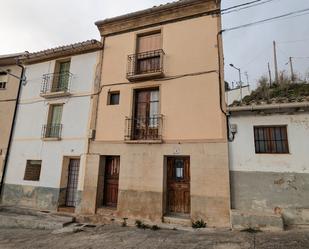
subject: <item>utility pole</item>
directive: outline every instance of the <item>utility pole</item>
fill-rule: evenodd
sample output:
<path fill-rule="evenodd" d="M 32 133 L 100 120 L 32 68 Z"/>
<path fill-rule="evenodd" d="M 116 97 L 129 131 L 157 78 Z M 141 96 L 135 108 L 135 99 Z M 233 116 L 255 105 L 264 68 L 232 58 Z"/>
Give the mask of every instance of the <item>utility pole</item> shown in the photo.
<path fill-rule="evenodd" d="M 275 73 L 275 80 L 278 85 L 280 83 L 279 80 L 278 66 L 277 57 L 276 47 L 276 43 L 277 42 L 273 41 L 274 53 L 274 57 Z"/>
<path fill-rule="evenodd" d="M 249 85 L 249 77 L 248 72 L 245 72 L 245 74 L 247 81 L 247 85 Z"/>
<path fill-rule="evenodd" d="M 272 78 L 271 74 L 270 63 L 268 63 L 268 67 L 269 79 L 269 84 L 271 87 L 272 83 Z"/>
<path fill-rule="evenodd" d="M 292 83 L 294 83 L 295 77 L 294 78 L 294 73 L 293 64 L 292 57 L 289 57 L 289 60 L 291 72 L 291 79 Z"/>

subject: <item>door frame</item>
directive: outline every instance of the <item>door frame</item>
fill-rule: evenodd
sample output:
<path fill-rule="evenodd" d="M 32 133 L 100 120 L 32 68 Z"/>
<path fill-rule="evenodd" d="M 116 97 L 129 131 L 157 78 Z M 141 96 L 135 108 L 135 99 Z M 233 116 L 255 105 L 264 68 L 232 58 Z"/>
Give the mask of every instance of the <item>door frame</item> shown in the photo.
<path fill-rule="evenodd" d="M 65 205 L 66 203 L 66 190 L 68 182 L 69 168 L 70 161 L 71 159 L 80 161 L 79 169 L 78 184 L 77 188 L 77 192 L 79 191 L 78 188 L 81 182 L 81 178 L 80 180 L 81 175 L 81 171 L 82 165 L 81 166 L 82 161 L 80 156 L 74 156 L 64 155 L 62 158 L 62 168 L 60 182 L 60 186 L 58 202 L 58 210 L 61 209 L 61 211 L 65 211 L 74 212 L 75 208 L 66 207 Z"/>
<path fill-rule="evenodd" d="M 190 212 L 187 214 L 183 214 L 184 218 L 186 216 L 191 217 L 192 208 L 191 193 L 192 192 L 191 189 L 192 172 L 191 167 L 191 156 L 189 155 L 165 155 L 164 158 L 164 164 L 163 184 L 163 199 L 162 197 L 163 203 L 163 216 L 168 216 L 172 214 L 169 212 L 168 199 L 168 192 L 167 175 L 168 171 L 167 164 L 168 158 L 180 158 L 187 159 L 189 160 L 190 170 Z"/>

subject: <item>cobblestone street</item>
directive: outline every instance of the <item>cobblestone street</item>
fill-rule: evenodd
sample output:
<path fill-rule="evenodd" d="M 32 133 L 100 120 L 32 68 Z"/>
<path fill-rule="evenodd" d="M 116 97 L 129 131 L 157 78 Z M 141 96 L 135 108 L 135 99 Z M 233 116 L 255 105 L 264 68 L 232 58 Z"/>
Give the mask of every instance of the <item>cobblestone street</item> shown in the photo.
<path fill-rule="evenodd" d="M 107 225 L 95 228 L 83 228 L 83 231 L 76 232 L 55 234 L 51 231 L 45 230 L 13 229 L 0 228 L 0 249 L 24 249 L 53 248 L 62 249 L 77 248 L 94 249 L 98 248 L 111 249 L 131 249 L 135 248 L 144 249 L 157 249 L 161 248 L 172 249 L 266 249 L 309 249 L 309 230 L 296 230 L 272 233 L 256 233 L 220 231 L 197 231 L 191 232 L 175 230 L 160 230 L 154 231 L 116 225 Z"/>

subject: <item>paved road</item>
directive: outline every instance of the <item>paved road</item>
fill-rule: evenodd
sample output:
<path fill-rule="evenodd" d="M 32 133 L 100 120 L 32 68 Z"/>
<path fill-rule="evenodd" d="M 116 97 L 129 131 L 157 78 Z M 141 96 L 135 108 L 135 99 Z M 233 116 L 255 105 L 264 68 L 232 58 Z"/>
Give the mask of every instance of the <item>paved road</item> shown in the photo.
<path fill-rule="evenodd" d="M 19 229 L 8 229 L 0 228 L 0 249 L 40 249 L 44 248 L 53 249 L 95 249 L 99 248 L 106 249 L 162 249 L 243 249 L 309 249 L 309 230 L 296 230 L 284 232 L 270 233 L 260 233 L 254 234 L 243 232 L 216 232 L 212 231 L 208 232 L 200 231 L 192 232 L 168 230 L 160 230 L 156 231 L 139 229 L 130 227 L 121 227 L 118 225 L 106 225 L 106 226 L 94 228 L 87 228 L 83 231 L 75 233 L 69 233 L 53 234 L 52 231 Z"/>

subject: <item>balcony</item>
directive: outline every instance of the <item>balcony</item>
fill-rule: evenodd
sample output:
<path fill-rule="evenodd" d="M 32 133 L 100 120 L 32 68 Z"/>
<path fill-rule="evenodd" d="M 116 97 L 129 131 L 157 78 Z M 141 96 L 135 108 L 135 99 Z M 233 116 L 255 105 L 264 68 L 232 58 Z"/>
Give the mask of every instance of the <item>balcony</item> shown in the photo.
<path fill-rule="evenodd" d="M 125 142 L 130 143 L 162 143 L 162 136 L 163 116 L 161 115 L 154 115 L 156 116 L 148 117 L 140 117 L 134 118 L 126 117 L 125 123 L 126 122 L 125 128 L 126 126 L 125 135 Z"/>
<path fill-rule="evenodd" d="M 70 95 L 69 89 L 70 83 L 71 85 L 72 74 L 69 72 L 63 72 L 65 73 L 60 73 L 44 74 L 43 76 L 41 88 L 41 92 L 40 96 L 46 98 L 61 97 Z"/>
<path fill-rule="evenodd" d="M 161 48 L 160 50 L 156 50 L 130 55 L 129 54 L 128 58 L 127 79 L 130 81 L 145 80 L 144 79 L 164 77 L 163 62 L 165 53 Z"/>
<path fill-rule="evenodd" d="M 42 136 L 43 140 L 59 140 L 61 139 L 62 125 L 63 124 L 46 124 L 48 125 L 43 125 L 42 132 Z"/>

